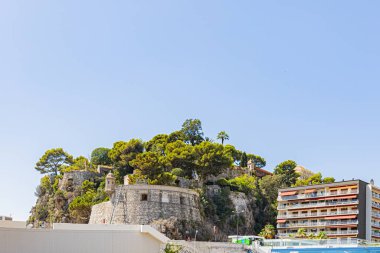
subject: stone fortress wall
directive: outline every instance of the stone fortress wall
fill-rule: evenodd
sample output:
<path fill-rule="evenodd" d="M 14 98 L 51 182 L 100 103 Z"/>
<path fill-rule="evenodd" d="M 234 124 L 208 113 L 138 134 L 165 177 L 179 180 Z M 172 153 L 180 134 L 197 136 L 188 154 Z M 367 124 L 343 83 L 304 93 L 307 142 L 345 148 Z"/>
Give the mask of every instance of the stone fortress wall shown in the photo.
<path fill-rule="evenodd" d="M 59 189 L 62 190 L 69 191 L 73 191 L 76 187 L 80 187 L 85 180 L 90 180 L 90 181 L 97 176 L 101 175 L 99 174 L 94 172 L 81 170 L 82 171 L 77 171 L 65 172 L 62 179 L 60 180 L 59 185 Z"/>
<path fill-rule="evenodd" d="M 90 218 L 89 224 L 139 224 L 144 225 L 160 219 L 168 219 L 172 217 L 195 221 L 201 221 L 199 194 L 193 190 L 177 187 L 158 185 L 137 184 L 133 185 L 128 185 L 116 186 L 112 194 L 110 201 L 101 203 L 93 206 Z"/>

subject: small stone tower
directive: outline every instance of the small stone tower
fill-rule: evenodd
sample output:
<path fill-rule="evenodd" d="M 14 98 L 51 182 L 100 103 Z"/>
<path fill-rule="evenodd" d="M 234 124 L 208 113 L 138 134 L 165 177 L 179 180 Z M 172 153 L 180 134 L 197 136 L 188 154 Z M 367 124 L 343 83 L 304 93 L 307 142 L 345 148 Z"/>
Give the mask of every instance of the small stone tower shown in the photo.
<path fill-rule="evenodd" d="M 110 197 L 115 191 L 116 184 L 114 174 L 113 176 L 112 172 L 109 172 L 106 177 L 105 187 L 105 191 Z"/>
<path fill-rule="evenodd" d="M 250 159 L 247 163 L 248 171 L 250 174 L 250 175 L 254 175 L 255 173 L 255 163 Z"/>

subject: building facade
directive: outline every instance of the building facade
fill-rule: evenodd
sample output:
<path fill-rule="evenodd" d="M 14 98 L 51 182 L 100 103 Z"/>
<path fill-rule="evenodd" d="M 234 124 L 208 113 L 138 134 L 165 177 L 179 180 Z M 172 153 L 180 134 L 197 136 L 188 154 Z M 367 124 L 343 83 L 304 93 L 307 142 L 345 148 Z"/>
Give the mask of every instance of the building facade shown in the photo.
<path fill-rule="evenodd" d="M 373 181 L 369 184 L 360 180 L 352 180 L 327 184 L 313 185 L 283 189 L 279 189 L 278 202 L 278 213 L 277 222 L 278 236 L 281 238 L 288 238 L 294 236 L 300 228 L 304 229 L 307 234 L 316 234 L 323 232 L 331 239 L 355 238 L 371 241 L 380 241 L 380 188 L 375 187 Z"/>

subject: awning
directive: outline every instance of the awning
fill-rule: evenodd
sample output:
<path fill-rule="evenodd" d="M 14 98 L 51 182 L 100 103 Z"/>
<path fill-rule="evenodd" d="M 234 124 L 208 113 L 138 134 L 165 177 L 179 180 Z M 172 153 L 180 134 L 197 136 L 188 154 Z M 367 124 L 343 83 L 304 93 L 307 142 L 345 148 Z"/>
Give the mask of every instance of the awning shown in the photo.
<path fill-rule="evenodd" d="M 355 219 L 356 217 L 356 215 L 347 215 L 345 216 L 338 216 L 326 217 L 323 219 L 328 220 L 343 219 Z"/>
<path fill-rule="evenodd" d="M 284 219 L 279 219 L 281 220 L 277 220 L 277 223 L 285 223 L 287 221 Z"/>
<path fill-rule="evenodd" d="M 350 199 L 357 198 L 357 197 L 356 193 L 355 195 L 339 196 L 334 196 L 325 198 L 325 200 L 335 200 L 346 199 Z"/>
<path fill-rule="evenodd" d="M 318 190 L 316 189 L 307 189 L 306 191 L 305 189 L 305 194 L 310 193 L 316 192 Z"/>
<path fill-rule="evenodd" d="M 296 191 L 289 191 L 287 192 L 280 192 L 280 196 L 291 196 L 296 194 L 298 192 Z"/>

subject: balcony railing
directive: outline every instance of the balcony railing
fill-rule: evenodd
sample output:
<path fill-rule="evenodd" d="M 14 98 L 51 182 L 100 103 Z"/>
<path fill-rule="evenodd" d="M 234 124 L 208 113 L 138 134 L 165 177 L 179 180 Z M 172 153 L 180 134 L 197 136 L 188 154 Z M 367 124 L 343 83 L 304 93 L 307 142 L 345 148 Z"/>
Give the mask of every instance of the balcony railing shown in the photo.
<path fill-rule="evenodd" d="M 329 212 L 324 212 L 316 213 L 298 214 L 279 215 L 278 216 L 277 218 L 279 219 L 283 219 L 300 218 L 316 217 L 325 216 L 344 215 L 357 214 L 360 212 L 357 210 L 350 210 L 352 211 L 347 211 Z"/>
<path fill-rule="evenodd" d="M 299 223 L 283 224 L 279 224 L 278 223 L 277 228 L 286 228 L 303 227 L 308 227 L 326 226 L 327 223 L 325 222 L 308 222 L 304 223 Z"/>
<path fill-rule="evenodd" d="M 278 205 L 278 209 L 281 210 L 297 209 L 304 208 L 318 207 L 331 206 L 347 205 L 352 204 L 357 204 L 360 202 L 357 200 L 352 200 L 348 201 L 340 201 L 322 202 L 314 203 L 302 204 L 284 205 Z"/>
<path fill-rule="evenodd" d="M 334 235 L 354 235 L 358 234 L 358 230 L 349 230 L 345 231 L 325 231 L 326 234 L 331 236 Z M 296 233 L 278 233 L 278 236 L 283 237 L 294 237 L 295 234 L 296 236 Z M 380 237 L 380 232 L 379 235 Z M 309 234 L 308 232 L 307 234 Z M 314 235 L 316 235 L 315 233 Z"/>
<path fill-rule="evenodd" d="M 326 234 L 329 235 L 345 235 L 354 234 L 358 234 L 358 230 L 348 230 L 344 231 L 326 231 Z"/>
<path fill-rule="evenodd" d="M 372 202 L 372 206 L 380 209 L 380 204 L 375 202 Z"/>
<path fill-rule="evenodd" d="M 372 235 L 373 236 L 380 237 L 380 233 L 378 232 L 374 232 L 373 230 Z"/>
<path fill-rule="evenodd" d="M 315 198 L 323 197 L 328 196 L 338 196 L 352 194 L 358 194 L 358 190 L 350 190 L 348 191 L 336 193 L 327 192 L 319 193 L 301 194 L 289 196 L 279 196 L 278 199 L 279 201 L 283 200 L 282 201 L 298 199 Z"/>
<path fill-rule="evenodd" d="M 372 196 L 375 198 L 380 199 L 380 194 L 378 194 L 374 192 L 372 192 Z"/>
<path fill-rule="evenodd" d="M 380 218 L 380 214 L 378 213 L 374 213 L 373 211 L 372 216 L 373 217 Z"/>
<path fill-rule="evenodd" d="M 380 228 L 380 222 L 372 222 L 371 225 L 376 227 L 379 228 Z"/>
<path fill-rule="evenodd" d="M 335 225 L 339 226 L 340 225 L 353 225 L 358 224 L 358 220 L 347 220 L 345 221 L 334 221 L 316 222 L 303 222 L 293 223 L 283 224 L 285 223 L 279 224 L 278 223 L 277 228 L 283 228 L 306 227 L 328 226 Z"/>

